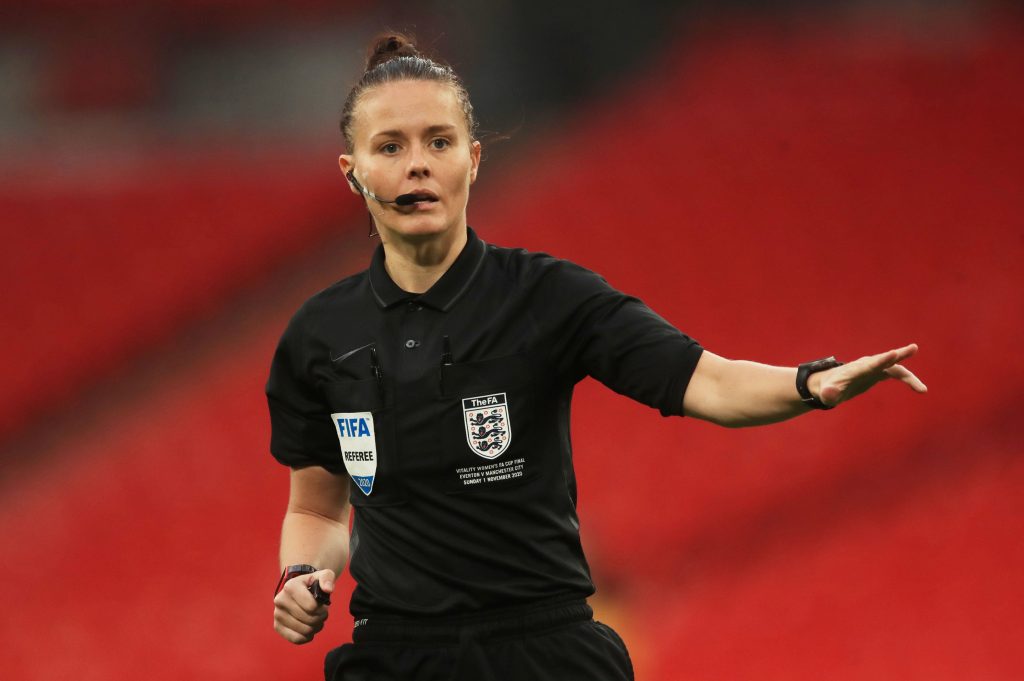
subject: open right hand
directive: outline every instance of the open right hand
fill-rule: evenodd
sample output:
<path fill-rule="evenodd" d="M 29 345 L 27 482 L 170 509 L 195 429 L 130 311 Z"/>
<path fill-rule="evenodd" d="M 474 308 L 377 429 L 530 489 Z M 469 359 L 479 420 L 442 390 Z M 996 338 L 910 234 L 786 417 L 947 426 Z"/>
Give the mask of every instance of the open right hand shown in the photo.
<path fill-rule="evenodd" d="M 328 568 L 306 575 L 300 575 L 289 580 L 274 598 L 274 630 L 289 642 L 299 645 L 310 642 L 323 627 L 328 615 L 329 606 L 318 604 L 307 588 L 318 580 L 324 593 L 332 593 L 335 586 L 335 573 Z"/>

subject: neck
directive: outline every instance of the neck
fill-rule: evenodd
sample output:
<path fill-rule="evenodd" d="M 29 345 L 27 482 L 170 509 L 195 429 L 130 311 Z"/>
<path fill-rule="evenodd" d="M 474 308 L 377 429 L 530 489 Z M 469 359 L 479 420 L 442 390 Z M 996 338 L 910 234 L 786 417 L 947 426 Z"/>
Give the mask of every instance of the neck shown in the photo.
<path fill-rule="evenodd" d="M 385 254 L 385 269 L 397 286 L 406 292 L 419 294 L 427 291 L 443 276 L 461 252 L 468 239 L 467 229 L 462 228 L 431 236 L 423 239 L 411 240 L 392 238 L 383 242 Z"/>

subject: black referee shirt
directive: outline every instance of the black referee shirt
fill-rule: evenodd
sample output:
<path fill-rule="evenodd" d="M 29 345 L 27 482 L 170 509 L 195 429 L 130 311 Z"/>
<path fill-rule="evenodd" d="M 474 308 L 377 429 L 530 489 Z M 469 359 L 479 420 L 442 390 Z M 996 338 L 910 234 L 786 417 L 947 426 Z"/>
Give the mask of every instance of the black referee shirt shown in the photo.
<path fill-rule="evenodd" d="M 290 321 L 273 359 L 267 389 L 272 424 L 271 451 L 280 462 L 295 468 L 317 465 L 350 478 L 350 500 L 355 509 L 349 568 L 356 582 L 350 609 L 356 618 L 385 613 L 412 616 L 448 615 L 591 595 L 594 589 L 580 542 L 570 435 L 570 403 L 575 384 L 589 374 L 616 391 L 671 415 L 681 415 L 683 394 L 703 349 L 633 297 L 618 292 L 597 275 L 570 262 L 546 255 L 485 244 L 470 228 L 466 248 L 429 291 L 416 295 L 402 291 L 385 272 L 383 247 L 378 247 L 368 270 L 342 280 L 310 298 Z"/>

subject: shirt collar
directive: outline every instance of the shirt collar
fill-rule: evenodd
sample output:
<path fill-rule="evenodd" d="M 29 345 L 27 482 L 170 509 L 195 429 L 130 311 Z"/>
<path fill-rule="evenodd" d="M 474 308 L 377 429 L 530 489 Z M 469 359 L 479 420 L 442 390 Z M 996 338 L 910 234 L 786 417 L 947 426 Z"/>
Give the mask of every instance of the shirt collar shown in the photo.
<path fill-rule="evenodd" d="M 448 311 L 464 294 L 482 266 L 486 252 L 486 243 L 479 239 L 472 228 L 467 227 L 467 243 L 450 267 L 428 291 L 418 295 L 404 291 L 395 284 L 385 269 L 385 256 L 383 245 L 379 244 L 373 256 L 369 269 L 370 286 L 377 303 L 385 309 L 413 299 L 426 306 L 442 311 Z"/>

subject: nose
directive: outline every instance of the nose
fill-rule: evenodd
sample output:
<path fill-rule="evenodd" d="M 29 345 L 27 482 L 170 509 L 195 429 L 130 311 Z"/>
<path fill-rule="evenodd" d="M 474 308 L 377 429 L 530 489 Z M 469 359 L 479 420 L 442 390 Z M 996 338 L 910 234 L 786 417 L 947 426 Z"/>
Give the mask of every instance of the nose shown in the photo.
<path fill-rule="evenodd" d="M 426 155 L 422 153 L 419 149 L 414 149 L 409 158 L 409 162 L 406 176 L 410 179 L 418 178 L 419 179 L 430 177 L 430 170 Z"/>

